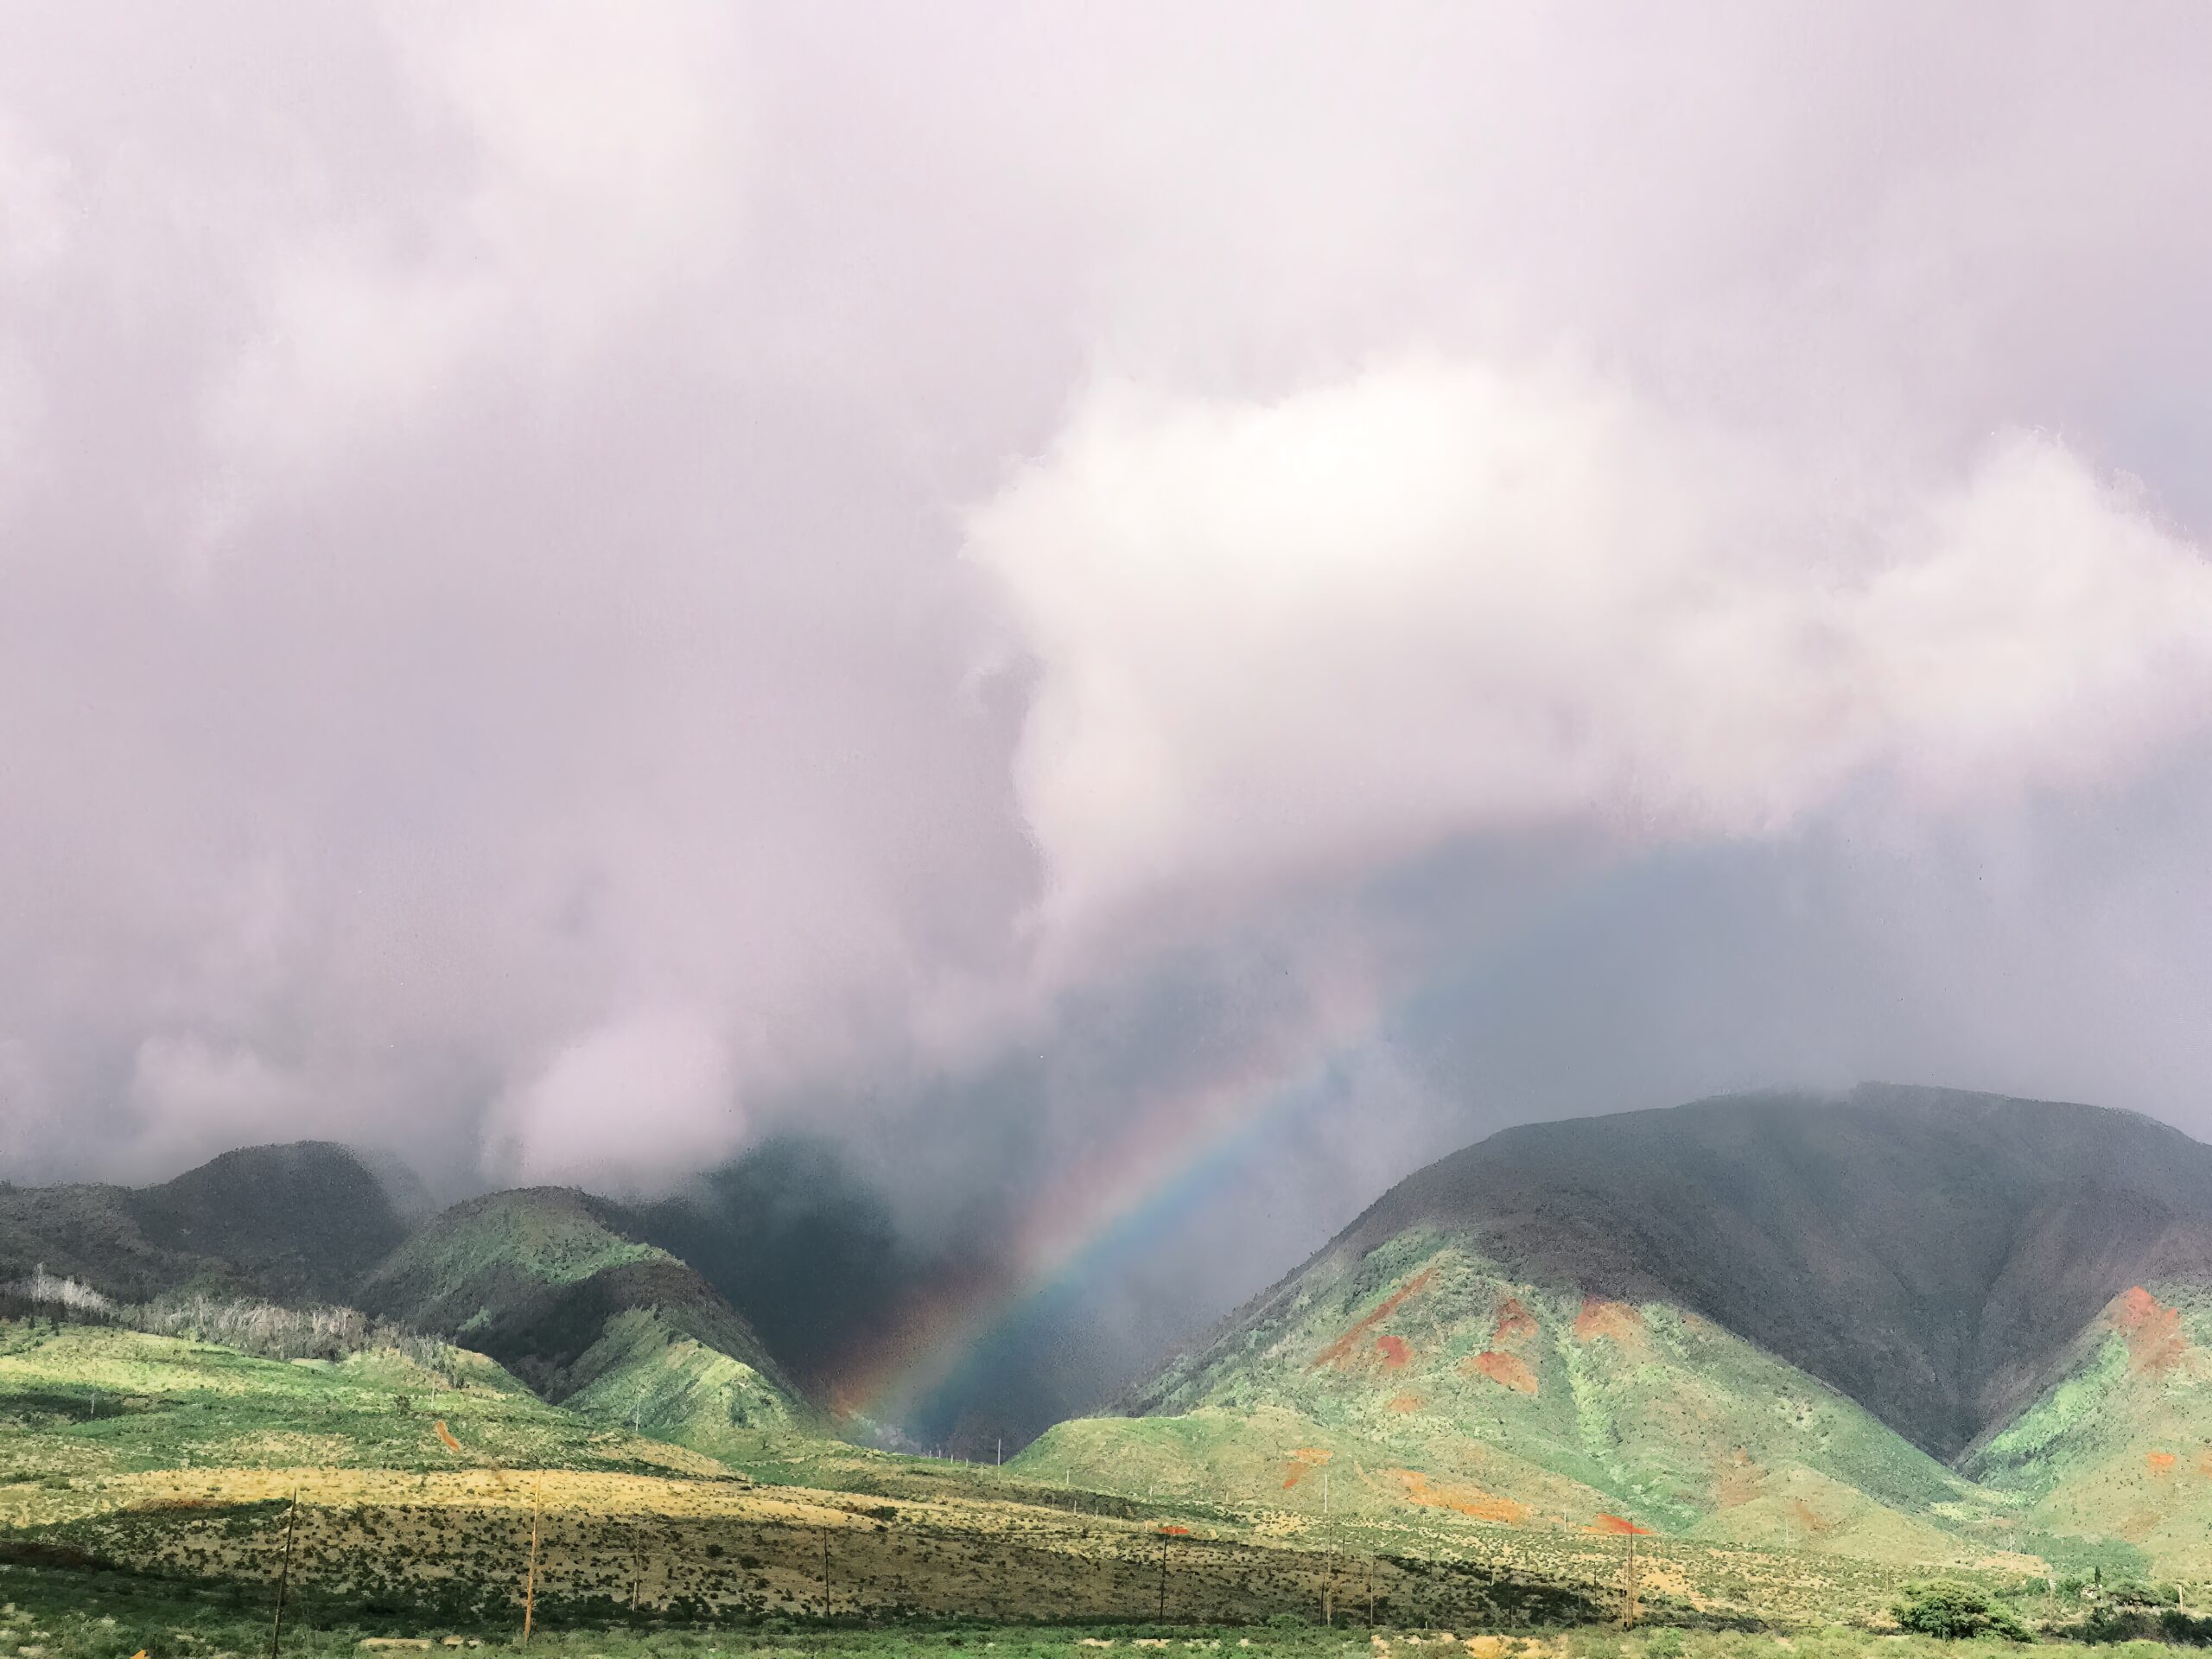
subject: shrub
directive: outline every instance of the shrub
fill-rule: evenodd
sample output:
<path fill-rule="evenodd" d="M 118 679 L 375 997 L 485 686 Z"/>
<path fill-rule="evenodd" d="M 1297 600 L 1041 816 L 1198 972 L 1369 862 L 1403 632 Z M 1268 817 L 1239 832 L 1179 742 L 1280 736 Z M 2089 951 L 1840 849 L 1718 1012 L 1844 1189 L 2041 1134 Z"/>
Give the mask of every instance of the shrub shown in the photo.
<path fill-rule="evenodd" d="M 1993 1605 L 1986 1595 L 1972 1586 L 1953 1582 L 1936 1581 L 1909 1584 L 1901 1600 L 1891 1611 L 1904 1630 L 1948 1640 L 1967 1639 L 1987 1633 L 2018 1642 L 2027 1640 L 2027 1631 L 2010 1612 Z"/>

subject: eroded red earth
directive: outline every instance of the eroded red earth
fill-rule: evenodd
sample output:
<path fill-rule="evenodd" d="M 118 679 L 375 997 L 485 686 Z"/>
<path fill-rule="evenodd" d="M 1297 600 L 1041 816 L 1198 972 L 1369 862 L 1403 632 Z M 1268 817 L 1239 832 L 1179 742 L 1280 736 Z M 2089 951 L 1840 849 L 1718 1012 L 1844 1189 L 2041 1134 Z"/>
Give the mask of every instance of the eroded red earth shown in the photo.
<path fill-rule="evenodd" d="M 1461 1363 L 1462 1372 L 1471 1376 L 1478 1375 L 1511 1390 L 1532 1395 L 1539 1394 L 1539 1381 L 1532 1370 L 1521 1357 L 1491 1349 L 1474 1355 Z"/>
<path fill-rule="evenodd" d="M 1418 1505 L 1451 1510 L 1481 1520 L 1516 1526 L 1526 1524 L 1531 1513 L 1528 1505 L 1461 1483 L 1436 1480 L 1417 1470 L 1393 1469 L 1382 1471 L 1385 1478 L 1398 1483 L 1406 1499 Z"/>
<path fill-rule="evenodd" d="M 1408 1301 L 1427 1290 L 1435 1277 L 1433 1268 L 1424 1268 L 1385 1298 L 1317 1355 L 1309 1365 L 1309 1370 L 1332 1365 L 1341 1365 L 1354 1357 L 1363 1338 Z M 1396 1343 L 1401 1351 L 1406 1351 L 1402 1338 L 1384 1338 L 1376 1345 L 1388 1361 L 1390 1351 L 1383 1347 L 1384 1343 Z M 1392 1363 L 1403 1364 L 1403 1358 Z"/>
<path fill-rule="evenodd" d="M 2145 1287 L 2137 1285 L 2123 1294 L 2114 1312 L 2114 1325 L 2128 1346 L 2131 1370 L 2137 1373 L 2167 1370 L 2180 1361 L 2187 1345 L 2180 1332 L 2178 1309 L 2159 1303 Z"/>
<path fill-rule="evenodd" d="M 1575 1338 L 1586 1344 L 1606 1338 L 1625 1349 L 1641 1349 L 1649 1328 L 1641 1312 L 1626 1303 L 1596 1298 L 1584 1298 L 1573 1326 Z"/>

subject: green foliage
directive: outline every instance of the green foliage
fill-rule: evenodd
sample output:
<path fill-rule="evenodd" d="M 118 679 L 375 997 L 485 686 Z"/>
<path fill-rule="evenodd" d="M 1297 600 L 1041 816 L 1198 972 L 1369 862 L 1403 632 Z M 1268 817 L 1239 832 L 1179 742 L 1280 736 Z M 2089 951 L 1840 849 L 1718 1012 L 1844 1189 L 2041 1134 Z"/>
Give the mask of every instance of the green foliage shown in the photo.
<path fill-rule="evenodd" d="M 544 1395 L 629 1426 L 710 1451 L 732 1429 L 753 1431 L 790 1426 L 802 1419 L 805 1407 L 745 1320 L 690 1267 L 660 1248 L 623 1236 L 604 1224 L 601 1203 L 569 1189 L 535 1189 L 499 1193 L 455 1206 L 433 1219 L 382 1264 L 363 1288 L 369 1306 L 417 1327 L 442 1332 L 498 1360 Z"/>
<path fill-rule="evenodd" d="M 427 1369 L 397 1351 L 365 1351 L 333 1365 L 274 1361 L 192 1340 L 101 1326 L 38 1327 L 0 1320 L 0 1465 L 22 1480 L 56 1480 L 66 1491 L 72 1478 L 158 1470 L 287 1467 L 308 1460 L 318 1466 L 435 1470 L 493 1462 L 621 1469 L 639 1466 L 639 1443 L 538 1400 L 484 1357 L 453 1350 L 442 1369 Z M 456 1454 L 435 1433 L 432 1418 L 444 1421 L 464 1449 Z M 39 1519 L 49 1507 L 33 1503 L 23 1519 Z"/>
<path fill-rule="evenodd" d="M 1061 1423 L 1020 1456 L 1019 1467 L 1046 1480 L 1065 1467 L 1125 1493 L 1165 1492 L 1300 1509 L 1319 1504 L 1324 1468 L 1370 1476 L 1333 1481 L 1334 1504 L 1376 1517 L 1422 1513 L 1580 1529 L 1605 1513 L 1730 1543 L 1847 1552 L 1916 1563 L 1970 1560 L 1986 1550 L 1953 1530 L 1978 1508 L 1974 1491 L 1850 1401 L 1715 1325 L 1661 1304 L 1607 1303 L 1519 1279 L 1462 1239 L 1419 1226 L 1358 1253 L 1351 1244 L 1325 1253 L 1205 1348 L 1179 1358 L 1127 1403 L 1150 1414 Z"/>
<path fill-rule="evenodd" d="M 1975 1587 L 1955 1582 L 1934 1581 L 1910 1584 L 1892 1611 L 1899 1626 L 1905 1630 L 1944 1640 L 1961 1640 L 1989 1634 L 2016 1641 L 2028 1640 L 2027 1630 L 2009 1611 L 1993 1605 L 1986 1594 Z"/>

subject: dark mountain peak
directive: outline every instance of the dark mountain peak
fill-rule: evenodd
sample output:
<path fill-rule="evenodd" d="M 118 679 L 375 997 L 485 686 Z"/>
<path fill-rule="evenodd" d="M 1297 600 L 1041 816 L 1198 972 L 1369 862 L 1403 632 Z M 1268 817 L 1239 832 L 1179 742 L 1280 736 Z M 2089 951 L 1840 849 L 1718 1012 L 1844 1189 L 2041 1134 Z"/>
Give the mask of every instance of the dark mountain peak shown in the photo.
<path fill-rule="evenodd" d="M 311 1141 L 232 1149 L 161 1185 L 134 1191 L 127 1202 L 145 1239 L 157 1249 L 208 1257 L 226 1265 L 240 1281 L 281 1300 L 342 1300 L 365 1273 L 403 1239 L 407 1227 L 380 1178 L 350 1148 L 333 1142 Z"/>
<path fill-rule="evenodd" d="M 1417 1172 L 1378 1201 L 1330 1248 L 1362 1255 L 1417 1226 L 1463 1235 L 1530 1281 L 1614 1298 L 1671 1301 L 1715 1320 L 1846 1391 L 1925 1449 L 1949 1457 L 2019 1401 L 2069 1339 L 2111 1297 L 2172 1260 L 2202 1260 L 2195 1230 L 2212 1211 L 2212 1150 L 2154 1119 L 2092 1106 L 1889 1084 L 1866 1084 L 1841 1095 L 1776 1092 L 1713 1097 L 1669 1109 L 1516 1126 Z"/>
<path fill-rule="evenodd" d="M 10 1190 L 0 1198 L 0 1270 L 42 1262 L 122 1300 L 140 1300 L 194 1281 L 283 1301 L 345 1300 L 359 1278 L 405 1235 L 405 1224 L 378 1175 L 351 1149 L 329 1142 L 305 1141 L 233 1149 L 157 1185 L 135 1188 L 95 1183 Z"/>

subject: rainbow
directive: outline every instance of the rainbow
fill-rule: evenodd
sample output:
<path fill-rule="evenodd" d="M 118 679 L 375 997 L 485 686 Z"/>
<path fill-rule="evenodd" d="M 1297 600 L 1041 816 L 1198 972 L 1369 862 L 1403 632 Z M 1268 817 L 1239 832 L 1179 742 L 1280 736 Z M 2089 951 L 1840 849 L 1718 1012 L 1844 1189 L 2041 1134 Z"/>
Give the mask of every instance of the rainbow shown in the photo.
<path fill-rule="evenodd" d="M 1365 992 L 1335 990 L 1323 994 L 1294 1043 L 1260 1053 L 1234 1075 L 1162 1094 L 1143 1108 L 1097 1153 L 1068 1170 L 1033 1197 L 994 1266 L 945 1283 L 910 1303 L 864 1360 L 840 1377 L 832 1392 L 833 1409 L 847 1418 L 877 1419 L 922 1399 L 952 1376 L 961 1363 L 1020 1310 L 1114 1249 L 1149 1235 L 1255 1149 L 1255 1143 L 1284 1116 L 1314 1100 L 1336 1075 L 1340 1058 L 1376 1030 L 1376 1005 Z"/>

